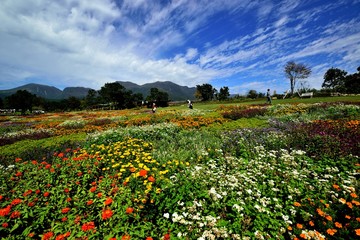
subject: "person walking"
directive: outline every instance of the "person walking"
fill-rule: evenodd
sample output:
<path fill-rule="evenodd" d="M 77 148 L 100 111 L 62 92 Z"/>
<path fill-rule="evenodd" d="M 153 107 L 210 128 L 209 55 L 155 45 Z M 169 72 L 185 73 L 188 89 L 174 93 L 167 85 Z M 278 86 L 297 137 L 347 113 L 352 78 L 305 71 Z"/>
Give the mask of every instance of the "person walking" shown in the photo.
<path fill-rule="evenodd" d="M 267 91 L 266 95 L 267 99 L 266 103 L 272 104 L 271 96 L 270 91 L 270 89 L 267 89 Z"/>

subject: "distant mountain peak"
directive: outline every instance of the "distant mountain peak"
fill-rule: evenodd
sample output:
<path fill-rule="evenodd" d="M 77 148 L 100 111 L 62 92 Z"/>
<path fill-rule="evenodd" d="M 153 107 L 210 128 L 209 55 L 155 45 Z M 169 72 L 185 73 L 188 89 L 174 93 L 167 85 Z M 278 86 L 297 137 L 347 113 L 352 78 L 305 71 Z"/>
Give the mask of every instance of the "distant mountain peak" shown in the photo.
<path fill-rule="evenodd" d="M 51 99 L 55 100 L 66 99 L 72 96 L 78 98 L 82 98 L 86 97 L 87 93 L 92 88 L 80 87 L 66 87 L 63 91 L 53 86 L 44 85 L 44 84 L 29 83 L 18 87 L 6 90 L 0 90 L 0 98 L 4 98 L 11 95 L 15 93 L 19 90 L 26 90 L 33 94 L 46 99 Z M 196 88 L 190 88 L 186 86 L 181 86 L 169 81 L 148 83 L 141 85 L 136 84 L 129 81 L 116 81 L 129 90 L 130 90 L 134 93 L 140 93 L 145 97 L 150 94 L 150 88 L 157 88 L 161 91 L 167 92 L 169 95 L 169 99 L 173 101 L 179 101 L 189 99 L 194 99 Z"/>

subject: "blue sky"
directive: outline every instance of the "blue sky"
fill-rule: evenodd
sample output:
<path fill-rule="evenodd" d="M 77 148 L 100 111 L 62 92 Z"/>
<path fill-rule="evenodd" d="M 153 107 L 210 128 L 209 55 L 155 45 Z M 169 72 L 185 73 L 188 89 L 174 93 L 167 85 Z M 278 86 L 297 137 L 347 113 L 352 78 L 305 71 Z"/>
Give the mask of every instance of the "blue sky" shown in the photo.
<path fill-rule="evenodd" d="M 35 0 L 31 1 L 17 0 L 1 0 L 0 5 L 0 90 L 13 88 L 29 83 L 45 84 L 62 89 L 66 87 L 83 86 L 99 90 L 105 83 L 117 81 L 129 81 L 140 85 L 157 81 L 170 81 L 183 86 L 194 87 L 208 82 L 218 90 L 226 85 L 232 94 L 244 94 L 253 89 L 265 93 L 267 88 L 280 94 L 290 88 L 289 80 L 284 76 L 284 66 L 289 61 L 306 64 L 312 69 L 312 75 L 304 83 L 313 88 L 321 89 L 324 73 L 332 66 L 354 74 L 360 63 L 360 0 L 275 0 L 115 0 Z"/>

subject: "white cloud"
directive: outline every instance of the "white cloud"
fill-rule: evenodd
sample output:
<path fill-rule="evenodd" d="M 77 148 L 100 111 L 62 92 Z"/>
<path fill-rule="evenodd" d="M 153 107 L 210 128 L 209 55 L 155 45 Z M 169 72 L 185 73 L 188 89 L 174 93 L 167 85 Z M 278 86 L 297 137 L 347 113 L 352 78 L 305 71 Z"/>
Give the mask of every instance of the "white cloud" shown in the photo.
<path fill-rule="evenodd" d="M 170 1 L 165 4 L 161 1 L 129 0 L 118 1 L 106 0 L 66 0 L 62 1 L 40 0 L 29 2 L 18 0 L 2 0 L 0 4 L 0 78 L 23 81 L 27 78 L 50 80 L 55 79 L 52 85 L 56 84 L 62 87 L 78 85 L 99 89 L 104 83 L 119 80 L 130 81 L 140 84 L 157 81 L 172 81 L 181 85 L 193 86 L 207 82 L 223 84 L 224 80 L 236 76 L 241 83 L 240 88 L 257 87 L 261 89 L 273 79 L 278 79 L 273 84 L 277 87 L 283 87 L 282 67 L 288 60 L 308 60 L 315 66 L 322 65 L 311 58 L 319 55 L 334 56 L 340 66 L 353 67 L 360 57 L 358 47 L 360 42 L 359 19 L 354 17 L 352 20 L 330 19 L 325 23 L 318 24 L 318 20 L 324 11 L 333 11 L 344 5 L 344 2 L 326 4 L 310 9 L 302 9 L 307 3 L 299 0 L 265 1 L 201 0 L 197 1 L 187 0 Z M 222 20 L 226 20 L 231 24 L 225 35 L 216 35 L 214 39 L 204 36 L 214 30 L 208 20 L 218 13 L 222 14 Z M 0 89 L 10 85 L 8 80 L 1 80 Z M 258 21 L 248 22 L 248 16 Z M 249 29 L 245 28 L 252 24 L 257 27 Z M 319 67 L 318 74 L 326 67 Z M 261 86 L 261 79 L 266 84 Z M 190 38 L 195 40 L 189 44 Z M 229 84 L 238 85 L 233 83 L 229 80 Z"/>

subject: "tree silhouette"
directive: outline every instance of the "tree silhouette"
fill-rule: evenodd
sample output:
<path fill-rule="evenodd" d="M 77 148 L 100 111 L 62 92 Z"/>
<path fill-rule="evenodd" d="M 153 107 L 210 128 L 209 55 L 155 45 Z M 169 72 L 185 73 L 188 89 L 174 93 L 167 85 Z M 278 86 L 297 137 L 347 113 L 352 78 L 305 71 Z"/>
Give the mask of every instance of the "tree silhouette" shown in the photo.
<path fill-rule="evenodd" d="M 305 65 L 301 63 L 298 64 L 293 61 L 291 61 L 287 63 L 284 69 L 285 74 L 288 79 L 289 77 L 290 82 L 290 86 L 291 94 L 295 93 L 294 92 L 294 88 L 297 80 L 307 78 L 311 73 L 311 69 Z"/>

